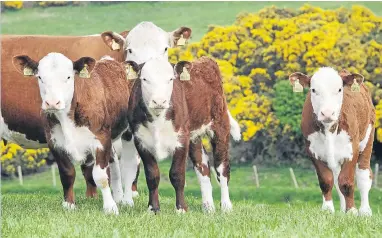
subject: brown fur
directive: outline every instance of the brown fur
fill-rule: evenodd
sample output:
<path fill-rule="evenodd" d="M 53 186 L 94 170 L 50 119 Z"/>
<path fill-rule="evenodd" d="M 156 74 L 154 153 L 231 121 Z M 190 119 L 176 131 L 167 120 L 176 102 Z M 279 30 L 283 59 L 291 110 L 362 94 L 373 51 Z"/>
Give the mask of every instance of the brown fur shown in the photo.
<path fill-rule="evenodd" d="M 348 78 L 344 79 L 344 97 L 339 120 L 335 125 L 330 128 L 330 132 L 334 134 L 337 129 L 337 134 L 345 130 L 349 135 L 352 143 L 353 151 L 353 158 L 346 158 L 341 170 L 338 180 L 341 191 L 345 197 L 347 210 L 354 207 L 354 175 L 357 162 L 360 169 L 370 169 L 370 161 L 374 136 L 375 110 L 371 100 L 370 94 L 366 86 L 362 84 L 360 92 L 352 92 L 350 88 L 353 81 Z M 331 200 L 331 190 L 333 186 L 333 175 L 328 167 L 321 161 L 313 155 L 309 149 L 309 143 L 307 140 L 306 148 L 316 168 L 322 192 L 326 200 Z M 317 126 L 317 120 L 312 107 L 310 92 L 307 95 L 302 114 L 302 119 L 301 126 L 304 137 L 307 138 L 311 134 L 317 131 L 321 131 L 320 126 Z M 366 135 L 367 128 L 369 124 L 374 125 L 366 147 L 363 152 L 359 153 L 359 143 Z M 359 75 L 357 75 L 357 81 L 359 81 Z"/>
<path fill-rule="evenodd" d="M 71 120 L 78 126 L 86 126 L 97 138 L 103 146 L 103 150 L 97 150 L 96 154 L 95 163 L 103 169 L 108 165 L 111 158 L 111 142 L 113 138 L 112 134 L 119 135 L 127 126 L 127 120 L 126 116 L 129 98 L 129 89 L 124 67 L 121 63 L 115 61 L 105 60 L 100 60 L 96 65 L 89 79 L 75 77 L 75 89 L 70 111 L 68 115 Z M 69 193 L 70 202 L 74 203 L 73 185 L 74 181 L 73 173 L 65 173 L 64 171 L 75 169 L 70 161 L 70 156 L 64 152 L 56 152 L 61 149 L 55 148 L 51 141 L 51 129 L 59 122 L 54 115 L 49 115 L 43 114 L 44 118 L 46 135 L 50 149 L 55 155 L 60 172 L 62 182 L 64 190 L 64 194 Z M 91 175 L 91 168 L 84 166 L 82 168 L 87 184 L 87 196 L 95 196 L 95 185 Z M 90 154 L 88 156 L 87 162 L 94 160 Z"/>
<path fill-rule="evenodd" d="M 203 57 L 196 61 L 189 67 L 191 79 L 190 81 L 180 81 L 178 71 L 178 77 L 174 82 L 174 86 L 171 99 L 171 106 L 166 116 L 167 121 L 172 119 L 175 131 L 182 131 L 182 138 L 179 140 L 183 147 L 175 149 L 172 165 L 170 171 L 170 179 L 176 191 L 176 203 L 177 209 L 182 209 L 187 210 L 187 206 L 184 200 L 185 164 L 187 155 L 189 155 L 195 167 L 204 175 L 209 175 L 209 164 L 202 164 L 202 147 L 200 139 L 190 142 L 190 132 L 196 130 L 212 121 L 212 131 L 215 133 L 211 140 L 214 156 L 214 163 L 215 169 L 222 164 L 224 165 L 223 174 L 229 180 L 230 176 L 228 150 L 230 130 L 230 126 L 227 111 L 227 105 L 223 90 L 221 76 L 218 66 L 215 61 L 207 57 Z M 159 211 L 159 201 L 157 197 L 159 181 L 159 172 L 157 163 L 154 157 L 150 153 L 139 146 L 139 140 L 135 138 L 136 145 L 145 167 L 146 177 L 149 189 L 149 203 L 154 211 Z M 144 124 L 152 119 L 142 102 L 141 81 L 137 80 L 132 89 L 129 107 L 129 122 L 134 133 L 140 124 Z"/>

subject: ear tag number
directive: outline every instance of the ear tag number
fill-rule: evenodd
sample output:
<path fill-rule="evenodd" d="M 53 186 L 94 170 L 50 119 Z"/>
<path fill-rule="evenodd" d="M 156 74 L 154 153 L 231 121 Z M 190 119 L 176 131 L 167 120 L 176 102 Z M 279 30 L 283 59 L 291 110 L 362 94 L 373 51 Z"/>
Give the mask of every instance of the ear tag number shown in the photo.
<path fill-rule="evenodd" d="M 87 69 L 88 65 L 86 63 L 81 71 L 80 70 L 79 77 L 84 78 L 90 78 L 90 75 Z"/>
<path fill-rule="evenodd" d="M 112 50 L 116 50 L 114 51 L 119 50 L 120 50 L 120 45 L 117 43 L 116 42 L 113 38 L 112 40 L 112 42 L 111 46 Z"/>
<path fill-rule="evenodd" d="M 24 77 L 25 76 L 33 76 L 34 74 L 32 69 L 28 67 L 25 67 L 23 70 Z"/>
<path fill-rule="evenodd" d="M 189 81 L 190 79 L 190 75 L 186 67 L 183 67 L 183 71 L 180 75 L 180 80 L 183 81 Z"/>
<path fill-rule="evenodd" d="M 134 70 L 131 65 L 126 65 L 126 72 L 127 80 L 133 80 L 138 78 L 137 74 Z"/>
<path fill-rule="evenodd" d="M 303 91 L 303 86 L 300 84 L 298 79 L 297 78 L 294 82 L 293 88 L 293 92 L 296 93 L 304 92 Z"/>
<path fill-rule="evenodd" d="M 352 85 L 351 86 L 351 91 L 354 92 L 360 92 L 360 87 L 357 81 L 356 82 L 356 78 L 354 78 L 354 81 Z"/>
<path fill-rule="evenodd" d="M 187 44 L 187 40 L 183 37 L 183 35 L 182 33 L 178 41 L 177 42 L 177 46 L 185 46 Z"/>

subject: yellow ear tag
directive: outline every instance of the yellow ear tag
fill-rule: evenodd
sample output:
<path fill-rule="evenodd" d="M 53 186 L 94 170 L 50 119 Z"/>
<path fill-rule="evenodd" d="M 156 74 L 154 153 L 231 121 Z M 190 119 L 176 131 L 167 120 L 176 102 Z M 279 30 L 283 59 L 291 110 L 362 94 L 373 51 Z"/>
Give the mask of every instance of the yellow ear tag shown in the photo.
<path fill-rule="evenodd" d="M 293 88 L 293 92 L 297 92 L 298 93 L 303 92 L 303 86 L 300 84 L 298 79 L 297 78 L 294 82 Z"/>
<path fill-rule="evenodd" d="M 25 67 L 23 70 L 24 77 L 25 76 L 33 76 L 34 74 L 32 69 L 28 67 Z"/>
<path fill-rule="evenodd" d="M 90 78 L 90 75 L 87 69 L 87 66 L 89 65 L 85 64 L 83 68 L 79 73 L 79 77 L 84 78 Z"/>
<path fill-rule="evenodd" d="M 111 46 L 112 50 L 120 50 L 120 45 L 117 43 L 116 42 L 113 38 L 112 41 L 112 45 Z"/>
<path fill-rule="evenodd" d="M 183 46 L 187 44 L 187 40 L 183 37 L 183 35 L 182 33 L 178 41 L 177 42 L 177 46 Z"/>
<path fill-rule="evenodd" d="M 360 87 L 357 81 L 356 82 L 356 78 L 354 78 L 354 81 L 352 85 L 351 86 L 351 91 L 354 92 L 360 92 Z"/>
<path fill-rule="evenodd" d="M 131 65 L 126 65 L 126 72 L 127 80 L 133 80 L 138 78 L 137 73 L 136 73 Z"/>
<path fill-rule="evenodd" d="M 183 81 L 189 81 L 190 79 L 190 75 L 187 69 L 185 68 L 187 67 L 183 67 L 183 71 L 180 75 L 180 80 Z"/>

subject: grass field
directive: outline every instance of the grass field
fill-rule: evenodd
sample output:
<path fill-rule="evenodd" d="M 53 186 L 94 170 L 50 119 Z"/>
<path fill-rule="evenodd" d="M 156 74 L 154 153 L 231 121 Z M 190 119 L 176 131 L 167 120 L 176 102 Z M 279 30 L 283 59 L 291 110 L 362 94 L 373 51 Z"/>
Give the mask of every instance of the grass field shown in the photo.
<path fill-rule="evenodd" d="M 25 9 L 15 12 L 6 12 L 1 14 L 1 27 L 2 34 L 38 34 L 61 35 L 77 35 L 96 34 L 108 30 L 120 32 L 127 29 L 130 29 L 141 21 L 152 21 L 159 26 L 166 30 L 170 31 L 182 26 L 187 26 L 193 29 L 192 41 L 198 41 L 206 32 L 209 25 L 228 25 L 233 23 L 237 14 L 244 12 L 255 12 L 267 6 L 274 5 L 278 7 L 298 8 L 306 3 L 325 8 L 337 8 L 342 6 L 350 8 L 354 4 L 363 5 L 369 8 L 378 15 L 382 15 L 382 4 L 378 2 L 336 2 L 338 1 L 326 2 L 231 2 L 224 2 L 139 2 L 129 2 L 105 6 L 93 5 L 78 7 L 60 7 L 43 9 L 41 8 Z"/>
<path fill-rule="evenodd" d="M 148 197 L 144 176 L 140 176 L 139 187 L 140 197 L 136 200 L 136 206 L 132 208 L 118 206 L 121 214 L 117 217 L 104 215 L 102 211 L 102 198 L 88 199 L 84 197 L 85 185 L 81 172 L 77 168 L 77 177 L 75 185 L 77 211 L 66 211 L 61 207 L 62 199 L 62 191 L 57 174 L 58 187 L 53 188 L 51 175 L 50 171 L 25 178 L 24 186 L 20 186 L 16 180 L 2 182 L 2 237 L 189 237 L 332 237 L 358 237 L 362 236 L 377 237 L 381 235 L 382 217 L 382 189 L 372 189 L 370 195 L 370 202 L 374 213 L 372 218 L 354 217 L 342 213 L 338 211 L 333 215 L 320 211 L 321 201 L 320 189 L 317 184 L 317 180 L 313 171 L 297 169 L 296 174 L 300 188 L 294 188 L 287 168 L 272 169 L 268 168 L 259 168 L 261 188 L 257 189 L 254 183 L 251 166 L 233 167 L 230 189 L 234 210 L 231 214 L 222 214 L 219 208 L 220 191 L 215 179 L 213 181 L 215 205 L 218 210 L 213 214 L 203 214 L 201 207 L 201 197 L 197 179 L 192 169 L 187 172 L 186 200 L 189 206 L 188 214 L 178 215 L 175 211 L 175 193 L 168 179 L 169 161 L 160 164 L 161 175 L 160 192 L 161 212 L 156 216 L 147 212 Z M 339 201 L 335 192 L 334 194 L 335 208 L 339 209 Z M 359 207 L 359 195 L 357 191 L 356 196 L 356 203 Z"/>
<path fill-rule="evenodd" d="M 57 173 L 58 186 L 53 189 L 50 171 L 25 178 L 24 186 L 19 186 L 17 180 L 3 180 L 1 186 L 1 237 L 229 237 L 382 237 L 382 190 L 372 188 L 370 195 L 370 201 L 373 212 L 372 218 L 353 217 L 337 212 L 333 215 L 319 211 L 322 200 L 316 177 L 313 170 L 295 169 L 300 189 L 293 188 L 288 168 L 259 168 L 261 188 L 257 189 L 254 184 L 251 166 L 233 166 L 231 176 L 230 189 L 234 210 L 231 214 L 222 214 L 219 208 L 220 190 L 213 179 L 215 206 L 219 209 L 213 214 L 204 214 L 201 209 L 201 196 L 196 176 L 192 170 L 187 172 L 186 200 L 189 206 L 189 213 L 181 215 L 175 214 L 175 193 L 168 179 L 169 161 L 160 164 L 161 176 L 160 190 L 161 212 L 156 216 L 147 212 L 148 197 L 142 169 L 139 184 L 140 197 L 136 199 L 134 208 L 120 207 L 120 216 L 105 216 L 102 211 L 102 199 L 85 199 L 85 184 L 80 170 L 77 168 L 77 178 L 75 186 L 77 207 L 76 211 L 66 211 L 61 207 L 62 199 L 62 191 Z M 237 14 L 244 11 L 255 12 L 266 6 L 272 5 L 295 8 L 302 6 L 305 2 L 199 2 L 195 3 L 183 2 L 131 2 L 106 6 L 70 7 L 25 9 L 15 12 L 6 12 L 1 14 L 1 34 L 30 34 L 75 35 L 95 34 L 108 30 L 120 31 L 131 28 L 141 21 L 152 21 L 169 31 L 183 25 L 191 27 L 193 31 L 193 41 L 199 40 L 207 30 L 209 25 L 229 25 L 234 21 Z M 315 2 L 310 4 L 324 8 L 351 7 L 352 2 Z M 377 14 L 382 16 L 382 4 L 378 2 L 360 2 L 355 4 L 367 6 Z M 334 191 L 335 206 L 338 212 L 339 204 L 338 197 Z M 356 203 L 359 207 L 359 195 L 357 190 Z M 382 176 L 379 182 L 382 186 Z"/>

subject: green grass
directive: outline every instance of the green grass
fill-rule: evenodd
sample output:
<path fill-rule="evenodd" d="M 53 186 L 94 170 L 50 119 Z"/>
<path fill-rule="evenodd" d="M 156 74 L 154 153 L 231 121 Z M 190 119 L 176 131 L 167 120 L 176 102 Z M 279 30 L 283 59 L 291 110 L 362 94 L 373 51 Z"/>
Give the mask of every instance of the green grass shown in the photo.
<path fill-rule="evenodd" d="M 229 25 L 233 23 L 238 13 L 245 12 L 256 12 L 265 7 L 273 5 L 279 7 L 298 8 L 306 3 L 325 8 L 337 8 L 342 6 L 350 8 L 354 4 L 363 5 L 369 8 L 378 15 L 382 15 L 382 4 L 379 2 L 341 2 L 333 1 L 331 2 L 217 2 L 127 2 L 105 6 L 93 5 L 74 7 L 67 7 L 23 9 L 19 11 L 11 12 L 6 12 L 1 14 L 1 29 L 3 34 L 37 34 L 60 35 L 83 35 L 100 33 L 107 30 L 120 31 L 133 28 L 137 23 L 144 21 L 152 21 L 159 26 L 168 31 L 174 30 L 182 25 L 191 27 L 193 30 L 193 41 L 198 41 L 206 32 L 209 24 L 218 25 Z"/>
<path fill-rule="evenodd" d="M 201 207 L 201 198 L 199 186 L 193 170 L 188 170 L 186 175 L 187 185 L 185 193 L 189 209 L 188 214 L 178 215 L 175 211 L 175 194 L 168 178 L 169 160 L 160 164 L 161 180 L 159 189 L 160 193 L 161 211 L 159 215 L 154 215 L 147 212 L 148 196 L 143 174 L 140 176 L 139 185 L 140 198 L 135 199 L 136 206 L 132 208 L 119 206 L 120 213 L 119 217 L 102 214 L 102 198 L 92 199 L 85 198 L 85 182 L 78 168 L 75 186 L 77 210 L 73 211 L 66 211 L 61 207 L 62 199 L 62 192 L 57 173 L 58 188 L 53 188 L 50 170 L 24 179 L 24 186 L 19 186 L 17 180 L 2 180 L 2 231 L 4 237 L 42 237 L 192 237 L 242 237 L 246 236 L 275 237 L 279 236 L 286 237 L 294 236 L 303 237 L 322 237 L 345 236 L 353 237 L 366 236 L 371 237 L 381 235 L 382 213 L 382 189 L 372 189 L 370 193 L 370 202 L 374 213 L 372 218 L 354 217 L 337 212 L 333 215 L 320 211 L 321 201 L 321 196 L 314 170 L 294 169 L 300 186 L 299 190 L 294 188 L 290 177 L 288 168 L 259 168 L 260 184 L 262 188 L 256 189 L 254 182 L 251 166 L 233 166 L 230 185 L 231 198 L 234 206 L 234 211 L 229 214 L 222 214 L 219 207 L 220 191 L 215 180 L 213 180 L 215 206 L 218 208 L 215 214 L 203 214 Z M 334 200 L 337 211 L 340 203 L 334 190 Z M 356 197 L 356 203 L 359 207 L 359 195 L 357 190 Z"/>
<path fill-rule="evenodd" d="M 85 182 L 78 168 L 75 186 L 77 211 L 66 211 L 61 207 L 62 195 L 58 174 L 57 178 L 58 186 L 53 189 L 50 171 L 24 178 L 24 186 L 18 185 L 18 180 L 3 180 L 1 193 L 2 237 L 292 237 L 362 237 L 381 237 L 382 229 L 382 191 L 373 188 L 370 193 L 370 202 L 374 213 L 372 218 L 351 217 L 336 211 L 334 216 L 320 211 L 321 196 L 316 177 L 313 170 L 294 169 L 301 189 L 294 189 L 287 168 L 259 168 L 260 188 L 255 188 L 251 166 L 233 166 L 230 187 L 231 198 L 235 209 L 231 214 L 222 214 L 219 208 L 220 190 L 213 179 L 215 206 L 219 209 L 213 214 L 204 214 L 201 209 L 201 196 L 196 176 L 192 170 L 187 171 L 186 200 L 189 206 L 189 213 L 179 216 L 175 212 L 175 193 L 168 179 L 169 161 L 160 164 L 161 176 L 160 191 L 161 213 L 156 216 L 147 212 L 147 191 L 142 170 L 139 183 L 140 198 L 135 199 L 135 208 L 120 207 L 119 217 L 104 215 L 102 211 L 102 199 L 85 199 Z M 24 9 L 16 12 L 6 12 L 1 14 L 1 34 L 87 35 L 99 33 L 106 30 L 121 31 L 131 28 L 141 21 L 152 21 L 169 31 L 183 25 L 193 28 L 193 41 L 198 41 L 208 29 L 208 25 L 228 25 L 233 23 L 237 14 L 241 12 L 255 12 L 266 6 L 275 5 L 279 7 L 299 8 L 305 2 L 149 2 L 130 2 L 106 6 L 90 5 L 86 7 L 69 7 Z M 352 2 L 314 2 L 310 4 L 324 8 L 351 7 Z M 378 2 L 360 2 L 355 4 L 367 6 L 378 15 L 382 15 L 382 4 Z M 334 191 L 335 208 L 339 208 L 338 198 Z M 357 191 L 355 205 L 359 206 L 359 195 Z"/>

